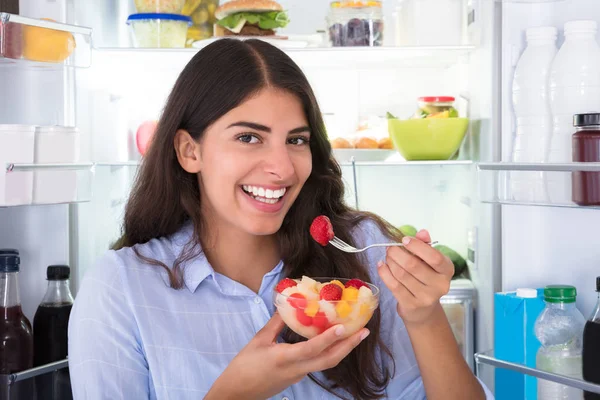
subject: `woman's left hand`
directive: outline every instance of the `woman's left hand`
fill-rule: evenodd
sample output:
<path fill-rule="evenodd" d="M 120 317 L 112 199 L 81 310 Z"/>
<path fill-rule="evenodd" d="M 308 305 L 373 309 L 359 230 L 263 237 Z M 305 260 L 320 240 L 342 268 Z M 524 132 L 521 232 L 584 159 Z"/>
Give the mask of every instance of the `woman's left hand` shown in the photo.
<path fill-rule="evenodd" d="M 448 293 L 454 272 L 454 266 L 450 259 L 425 242 L 431 242 L 430 234 L 424 229 L 417 233 L 416 238 L 408 237 L 403 238 L 404 247 L 391 247 L 387 248 L 386 261 L 378 264 L 379 275 L 384 283 L 392 293 L 397 301 L 397 311 L 406 324 L 418 324 L 426 322 L 440 304 L 439 300 L 444 295 Z"/>

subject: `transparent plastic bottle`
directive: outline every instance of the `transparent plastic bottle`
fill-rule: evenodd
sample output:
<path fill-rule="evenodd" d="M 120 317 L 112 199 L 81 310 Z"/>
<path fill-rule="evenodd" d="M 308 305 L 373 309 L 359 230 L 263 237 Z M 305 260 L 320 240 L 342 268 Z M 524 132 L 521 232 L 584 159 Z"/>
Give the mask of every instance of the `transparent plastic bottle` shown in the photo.
<path fill-rule="evenodd" d="M 541 344 L 536 360 L 536 367 L 541 370 L 580 379 L 582 378 L 582 347 L 583 331 L 586 320 L 576 306 L 576 288 L 572 286 L 558 285 L 545 286 L 544 295 L 546 307 L 537 319 L 535 325 L 535 334 Z M 580 400 L 584 397 L 581 390 L 557 383 L 538 379 L 538 399 L 551 400 Z"/>
<path fill-rule="evenodd" d="M 512 96 L 514 111 L 516 119 L 516 132 L 511 161 L 521 163 L 546 163 L 552 129 L 552 115 L 550 107 L 548 81 L 548 77 L 552 62 L 558 50 L 556 43 L 558 31 L 555 27 L 534 27 L 526 30 L 527 47 L 520 58 L 515 71 L 512 89 Z M 513 199 L 517 201 L 547 201 L 547 197 L 543 175 L 538 172 L 517 172 L 511 174 L 511 190 Z"/>
<path fill-rule="evenodd" d="M 598 301 L 596 306 L 585 326 L 583 340 L 583 377 L 586 381 L 591 382 L 596 384 L 600 384 L 600 276 L 596 278 L 596 290 L 598 294 Z M 584 392 L 584 400 L 600 400 L 600 394 L 588 392 Z"/>

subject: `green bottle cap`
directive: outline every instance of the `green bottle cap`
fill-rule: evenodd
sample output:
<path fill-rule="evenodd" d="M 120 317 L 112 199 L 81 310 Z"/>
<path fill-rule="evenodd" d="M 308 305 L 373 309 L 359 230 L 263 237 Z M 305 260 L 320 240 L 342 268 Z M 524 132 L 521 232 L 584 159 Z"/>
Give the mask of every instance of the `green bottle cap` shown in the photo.
<path fill-rule="evenodd" d="M 563 285 L 547 285 L 544 290 L 544 298 L 546 302 L 553 303 L 574 303 L 576 300 L 577 292 L 575 286 Z"/>

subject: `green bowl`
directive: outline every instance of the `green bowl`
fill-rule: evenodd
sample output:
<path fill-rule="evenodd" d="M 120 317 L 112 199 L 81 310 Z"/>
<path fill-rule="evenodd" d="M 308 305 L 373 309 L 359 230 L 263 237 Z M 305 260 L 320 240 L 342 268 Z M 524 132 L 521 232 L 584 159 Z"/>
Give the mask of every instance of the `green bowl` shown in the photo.
<path fill-rule="evenodd" d="M 388 119 L 388 131 L 395 147 L 404 158 L 409 161 L 422 160 L 448 160 L 458 151 L 466 133 L 468 127 L 469 119 L 465 118 L 455 118 L 437 119 L 412 119 L 406 120 L 392 119 Z"/>

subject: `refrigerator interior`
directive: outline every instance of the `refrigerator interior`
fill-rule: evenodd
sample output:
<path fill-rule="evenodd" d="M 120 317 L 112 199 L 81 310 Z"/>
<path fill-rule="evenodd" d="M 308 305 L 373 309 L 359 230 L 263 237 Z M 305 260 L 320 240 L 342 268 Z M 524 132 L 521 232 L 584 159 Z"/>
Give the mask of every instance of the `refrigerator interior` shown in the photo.
<path fill-rule="evenodd" d="M 348 186 L 347 201 L 362 209 L 376 212 L 397 226 L 409 224 L 430 230 L 434 239 L 455 249 L 465 257 L 469 251 L 469 237 L 474 237 L 475 262 L 470 272 L 478 292 L 476 303 L 477 351 L 490 349 L 493 342 L 493 292 L 500 289 L 500 206 L 479 203 L 475 161 L 500 161 L 500 117 L 497 59 L 499 3 L 491 1 L 464 0 L 476 10 L 476 22 L 470 25 L 467 42 L 456 46 L 395 49 L 345 49 L 341 51 L 300 50 L 288 52 L 304 70 L 315 91 L 331 135 L 344 135 L 356 131 L 359 124 L 368 120 L 379 134 L 387 135 L 384 117 L 388 111 L 405 119 L 415 111 L 417 97 L 427 95 L 454 95 L 460 111 L 471 119 L 471 125 L 457 161 L 406 164 L 399 156 L 390 163 L 345 163 L 342 168 Z M 45 291 L 45 267 L 51 264 L 66 263 L 71 265 L 74 296 L 85 273 L 118 236 L 126 199 L 140 159 L 135 143 L 135 132 L 143 122 L 156 120 L 179 72 L 197 51 L 192 49 L 172 50 L 140 50 L 131 48 L 124 20 L 133 9 L 133 2 L 79 2 L 38 0 L 40 7 L 25 6 L 21 14 L 36 17 L 51 16 L 57 20 L 94 28 L 94 47 L 91 67 L 82 69 L 31 69 L 0 65 L 2 87 L 13 87 L 16 99 L 0 98 L 0 123 L 76 125 L 82 133 L 82 159 L 96 163 L 90 182 L 93 190 L 89 200 L 78 204 L 0 208 L 0 220 L 4 228 L 0 233 L 0 246 L 18 248 L 22 254 L 21 292 L 25 314 L 31 319 Z M 281 1 L 289 10 L 298 9 L 287 33 L 308 34 L 324 27 L 325 10 L 321 1 L 307 0 L 301 9 L 291 2 Z M 401 2 L 385 2 L 387 16 L 394 15 Z M 313 7 L 321 13 L 320 17 L 303 12 Z M 48 84 L 46 74 L 52 74 L 54 87 Z"/>
<path fill-rule="evenodd" d="M 509 291 L 521 287 L 542 287 L 548 284 L 567 284 L 576 286 L 578 293 L 577 305 L 585 317 L 589 316 L 596 302 L 595 283 L 596 276 L 600 275 L 600 250 L 597 238 L 600 215 L 598 211 L 574 206 L 570 208 L 503 205 L 502 210 L 502 290 Z M 502 3 L 502 84 L 502 161 L 510 161 L 515 129 L 514 115 L 512 107 L 512 81 L 516 64 L 525 47 L 525 30 L 530 27 L 541 26 L 553 26 L 559 29 L 558 47 L 564 42 L 564 22 L 589 19 L 600 22 L 600 3 L 596 0 L 566 0 L 562 1 L 529 3 L 506 1 Z"/>

